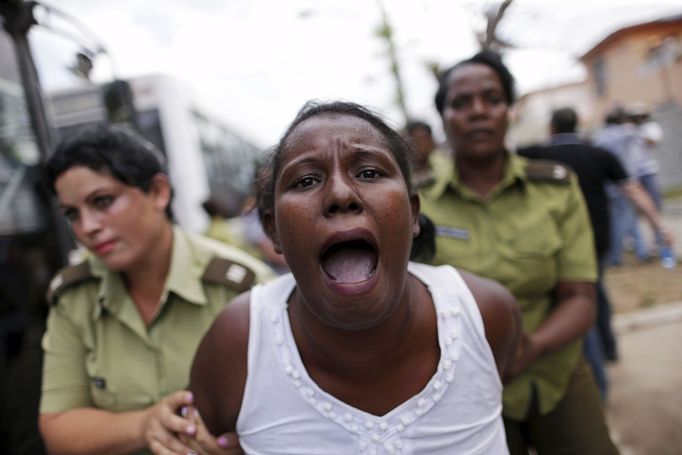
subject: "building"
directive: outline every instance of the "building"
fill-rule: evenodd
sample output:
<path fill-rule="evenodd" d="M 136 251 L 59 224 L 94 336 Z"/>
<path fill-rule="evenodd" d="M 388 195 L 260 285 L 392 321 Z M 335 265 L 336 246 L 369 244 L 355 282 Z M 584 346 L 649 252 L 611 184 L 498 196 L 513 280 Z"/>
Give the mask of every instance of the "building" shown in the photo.
<path fill-rule="evenodd" d="M 627 107 L 633 103 L 644 103 L 651 110 L 652 118 L 662 126 L 664 135 L 657 157 L 661 165 L 659 182 L 664 189 L 682 187 L 682 14 L 652 21 L 626 26 L 611 33 L 585 53 L 579 60 L 586 66 L 587 78 L 583 81 L 531 92 L 520 97 L 515 110 L 515 120 L 510 133 L 511 146 L 521 146 L 544 141 L 548 138 L 548 123 L 551 112 L 556 108 L 569 107 L 575 108 L 581 118 L 580 131 L 586 136 L 602 126 L 606 114 L 617 106 Z"/>
<path fill-rule="evenodd" d="M 586 66 L 588 73 L 587 83 L 594 97 L 594 110 L 598 118 L 603 118 L 606 112 L 618 105 L 626 106 L 635 102 L 642 102 L 653 108 L 658 108 L 670 104 L 682 106 L 682 14 L 633 25 L 616 30 L 584 54 L 580 59 Z"/>
<path fill-rule="evenodd" d="M 583 81 L 539 90 L 520 96 L 517 101 L 514 108 L 514 121 L 509 133 L 509 141 L 515 146 L 524 146 L 546 141 L 549 136 L 549 122 L 552 111 L 558 107 L 572 106 L 577 112 L 581 121 L 580 129 L 584 130 L 594 123 L 592 105 L 593 99 L 587 83 Z"/>

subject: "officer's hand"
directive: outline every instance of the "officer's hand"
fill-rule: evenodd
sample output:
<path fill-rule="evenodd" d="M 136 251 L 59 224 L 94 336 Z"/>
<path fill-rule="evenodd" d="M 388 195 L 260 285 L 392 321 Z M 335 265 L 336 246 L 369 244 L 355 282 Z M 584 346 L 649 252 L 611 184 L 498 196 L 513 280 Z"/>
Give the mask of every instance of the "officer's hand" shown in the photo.
<path fill-rule="evenodd" d="M 178 411 L 184 406 L 191 405 L 193 401 L 192 393 L 185 391 L 179 391 L 165 397 L 156 404 L 145 411 L 143 423 L 143 434 L 149 448 L 155 455 L 186 455 L 194 451 L 181 441 L 178 436 L 182 434 L 192 436 L 196 434 L 197 430 L 196 425 L 191 419 L 178 415 Z"/>
<path fill-rule="evenodd" d="M 504 381 L 508 381 L 525 370 L 536 360 L 539 355 L 539 350 L 531 334 L 523 333 L 514 359 L 505 371 Z"/>
<path fill-rule="evenodd" d="M 187 406 L 182 409 L 182 415 L 190 418 L 196 426 L 197 431 L 193 437 L 185 434 L 179 435 L 182 442 L 192 448 L 195 453 L 206 455 L 242 455 L 243 451 L 239 445 L 237 434 L 234 432 L 226 433 L 216 438 L 208 432 L 197 410 L 192 406 Z"/>

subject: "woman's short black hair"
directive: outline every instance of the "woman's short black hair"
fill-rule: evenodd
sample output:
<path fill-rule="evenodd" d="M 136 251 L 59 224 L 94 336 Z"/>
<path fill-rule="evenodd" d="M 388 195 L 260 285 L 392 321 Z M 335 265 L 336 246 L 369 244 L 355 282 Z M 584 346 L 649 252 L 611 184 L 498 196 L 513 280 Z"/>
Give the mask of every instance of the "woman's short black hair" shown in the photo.
<path fill-rule="evenodd" d="M 439 78 L 439 85 L 435 97 L 435 104 L 438 111 L 442 116 L 443 113 L 445 100 L 449 86 L 449 81 L 450 77 L 455 70 L 461 67 L 472 64 L 481 64 L 486 65 L 492 69 L 499 77 L 504 91 L 506 100 L 508 105 L 512 105 L 516 98 L 514 78 L 509 70 L 503 62 L 499 54 L 490 50 L 484 50 L 467 59 L 463 60 L 444 71 Z"/>
<path fill-rule="evenodd" d="M 76 166 L 83 166 L 98 172 L 107 172 L 124 184 L 138 188 L 146 193 L 150 190 L 154 176 L 160 173 L 167 175 L 165 160 L 161 152 L 149 142 L 134 132 L 117 127 L 99 124 L 82 128 L 64 139 L 57 147 L 54 153 L 46 163 L 45 169 L 48 186 L 52 192 L 56 194 L 55 181 L 66 171 Z M 170 203 L 166 210 L 168 217 L 172 219 Z"/>
<path fill-rule="evenodd" d="M 359 118 L 366 121 L 379 131 L 397 162 L 410 193 L 414 192 L 411 181 L 411 161 L 413 154 L 411 146 L 395 129 L 390 126 L 377 114 L 365 107 L 352 102 L 338 101 L 323 103 L 324 102 L 309 101 L 303 106 L 278 143 L 269 154 L 268 162 L 264 165 L 257 181 L 257 190 L 258 194 L 257 201 L 259 212 L 261 216 L 274 208 L 274 190 L 275 182 L 280 170 L 282 152 L 287 148 L 289 139 L 298 126 L 305 121 L 315 117 L 344 115 Z"/>

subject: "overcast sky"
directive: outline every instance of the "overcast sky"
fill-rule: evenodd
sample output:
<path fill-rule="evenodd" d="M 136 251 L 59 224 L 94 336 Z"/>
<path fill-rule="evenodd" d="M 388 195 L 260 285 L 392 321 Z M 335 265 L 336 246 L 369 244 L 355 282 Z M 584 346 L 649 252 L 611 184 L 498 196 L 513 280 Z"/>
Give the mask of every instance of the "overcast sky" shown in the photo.
<path fill-rule="evenodd" d="M 53 5 L 81 21 L 107 49 L 109 57 L 98 57 L 93 75 L 94 80 L 108 80 L 112 74 L 111 61 L 119 78 L 151 74 L 170 74 L 185 84 L 209 111 L 263 148 L 275 142 L 306 99 L 342 99 L 364 103 L 384 113 L 396 127 L 403 123 L 394 101 L 394 82 L 390 75 L 384 42 L 374 35 L 382 16 L 375 0 L 61 0 Z M 500 28 L 500 36 L 518 47 L 506 52 L 505 59 L 515 76 L 521 93 L 584 78 L 584 70 L 575 59 L 617 28 L 682 12 L 681 0 L 514 0 Z M 476 52 L 475 32 L 484 28 L 483 13 L 494 2 L 479 0 L 382 0 L 394 29 L 410 115 L 430 121 L 439 131 L 438 119 L 432 104 L 435 82 L 426 65 L 433 62 L 445 67 Z M 30 36 L 43 83 L 49 88 L 72 86 L 80 83 L 65 70 L 78 46 L 71 39 L 38 28 Z M 38 16 L 55 29 L 76 31 L 56 16 Z M 91 43 L 85 36 L 81 41 Z"/>

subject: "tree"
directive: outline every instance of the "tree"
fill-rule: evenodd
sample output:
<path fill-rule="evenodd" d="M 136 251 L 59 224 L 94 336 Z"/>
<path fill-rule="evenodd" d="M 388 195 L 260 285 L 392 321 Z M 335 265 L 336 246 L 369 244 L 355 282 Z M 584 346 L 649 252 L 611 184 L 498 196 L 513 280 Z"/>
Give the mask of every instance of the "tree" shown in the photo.
<path fill-rule="evenodd" d="M 499 7 L 490 6 L 485 13 L 486 19 L 486 27 L 484 31 L 476 33 L 476 37 L 483 51 L 488 49 L 500 52 L 505 48 L 513 47 L 512 44 L 499 37 L 497 30 L 500 23 L 506 11 L 511 4 L 513 0 L 504 0 Z"/>

